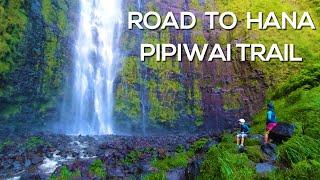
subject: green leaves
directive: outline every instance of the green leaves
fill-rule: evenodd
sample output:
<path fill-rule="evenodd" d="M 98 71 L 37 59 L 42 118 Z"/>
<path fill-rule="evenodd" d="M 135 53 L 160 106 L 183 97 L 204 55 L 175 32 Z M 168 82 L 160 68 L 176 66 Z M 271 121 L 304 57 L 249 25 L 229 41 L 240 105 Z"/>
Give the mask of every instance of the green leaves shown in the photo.
<path fill-rule="evenodd" d="M 60 174 L 56 176 L 55 175 L 51 175 L 49 179 L 52 180 L 65 180 L 76 179 L 81 177 L 81 173 L 80 170 L 74 171 L 75 172 L 69 171 L 70 170 L 66 167 L 68 166 L 62 166 L 60 170 Z"/>
<path fill-rule="evenodd" d="M 8 3 L 1 3 L 0 6 L 0 77 L 4 73 L 8 73 L 11 69 L 10 64 L 13 63 L 13 60 L 17 52 L 17 48 L 18 44 L 21 40 L 27 23 L 27 17 L 24 9 L 23 8 L 23 0 L 19 0 L 17 1 L 8 1 Z"/>
<path fill-rule="evenodd" d="M 280 145 L 278 157 L 279 155 L 279 157 L 278 161 L 282 163 L 287 163 L 287 165 L 291 166 L 295 163 L 306 160 L 319 159 L 320 159 L 320 148 L 319 150 L 320 145 L 320 141 L 309 137 L 307 136 L 297 136 L 292 138 L 281 146 Z"/>
<path fill-rule="evenodd" d="M 254 168 L 251 166 L 250 161 L 246 155 L 244 154 L 240 154 L 237 152 L 231 152 L 226 149 L 221 149 L 221 147 L 217 146 L 213 146 L 206 155 L 202 166 L 201 167 L 201 174 L 199 178 L 200 179 L 210 179 L 214 177 L 218 179 L 251 179 L 255 173 Z"/>
<path fill-rule="evenodd" d="M 90 173 L 95 176 L 102 179 L 106 178 L 107 175 L 105 166 L 101 160 L 99 159 L 96 160 L 91 164 L 90 169 Z"/>

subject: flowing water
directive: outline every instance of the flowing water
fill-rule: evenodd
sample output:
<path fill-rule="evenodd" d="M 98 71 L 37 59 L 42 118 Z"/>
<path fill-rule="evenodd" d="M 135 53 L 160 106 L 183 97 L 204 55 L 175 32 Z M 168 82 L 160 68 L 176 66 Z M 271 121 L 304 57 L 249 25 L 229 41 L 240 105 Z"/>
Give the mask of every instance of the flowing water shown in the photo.
<path fill-rule="evenodd" d="M 121 29 L 122 19 L 121 6 L 122 0 L 80 0 L 80 15 L 78 29 L 78 35 L 75 46 L 74 70 L 73 79 L 72 97 L 70 101 L 69 112 L 63 112 L 63 123 L 67 118 L 68 127 L 64 130 L 71 134 L 114 134 L 112 113 L 113 109 L 113 85 L 117 72 L 118 66 L 120 61 L 118 47 L 120 33 Z"/>

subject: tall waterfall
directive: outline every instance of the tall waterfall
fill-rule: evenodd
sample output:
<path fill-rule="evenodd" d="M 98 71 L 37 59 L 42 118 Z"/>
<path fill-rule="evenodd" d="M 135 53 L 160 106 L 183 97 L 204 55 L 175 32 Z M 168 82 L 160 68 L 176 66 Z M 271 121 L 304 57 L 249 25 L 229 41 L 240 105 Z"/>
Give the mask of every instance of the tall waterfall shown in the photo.
<path fill-rule="evenodd" d="M 74 134 L 113 134 L 113 122 L 112 118 L 113 104 L 113 84 L 118 69 L 119 55 L 118 46 L 122 20 L 121 6 L 122 0 L 80 0 L 80 16 L 78 28 L 78 35 L 75 46 L 74 67 L 72 97 L 69 112 L 65 112 L 63 118 L 67 117 L 68 124 L 66 124 L 67 132 Z"/>

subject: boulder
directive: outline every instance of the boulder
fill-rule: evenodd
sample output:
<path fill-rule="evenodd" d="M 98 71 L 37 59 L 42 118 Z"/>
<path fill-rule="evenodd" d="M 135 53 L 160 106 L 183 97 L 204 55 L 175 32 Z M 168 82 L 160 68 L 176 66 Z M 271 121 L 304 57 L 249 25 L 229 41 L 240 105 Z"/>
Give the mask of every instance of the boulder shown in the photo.
<path fill-rule="evenodd" d="M 185 178 L 188 179 L 196 179 L 196 178 L 200 173 L 200 169 L 202 161 L 199 158 L 195 157 L 194 159 L 189 162 L 186 169 L 185 170 Z"/>
<path fill-rule="evenodd" d="M 22 170 L 22 167 L 19 161 L 14 161 L 13 165 L 13 169 L 16 173 L 17 172 Z"/>
<path fill-rule="evenodd" d="M 169 180 L 184 180 L 185 178 L 185 169 L 181 168 L 176 168 L 178 169 L 172 169 L 167 173 L 166 178 Z"/>
<path fill-rule="evenodd" d="M 271 143 L 269 143 L 261 145 L 261 151 L 265 154 L 266 154 L 269 160 L 271 161 L 275 161 L 276 159 L 276 145 Z"/>
<path fill-rule="evenodd" d="M 44 158 L 39 156 L 35 154 L 32 154 L 31 157 L 31 163 L 34 165 L 36 165 L 42 162 Z"/>
<path fill-rule="evenodd" d="M 257 163 L 256 166 L 256 173 L 260 174 L 267 173 L 274 171 L 276 168 L 275 166 L 270 163 Z"/>
<path fill-rule="evenodd" d="M 279 122 L 276 127 L 273 129 L 272 130 L 269 135 L 269 138 L 273 140 L 273 142 L 278 144 L 283 142 L 284 141 L 285 141 L 292 137 L 294 132 L 294 125 L 287 123 L 283 122 Z"/>

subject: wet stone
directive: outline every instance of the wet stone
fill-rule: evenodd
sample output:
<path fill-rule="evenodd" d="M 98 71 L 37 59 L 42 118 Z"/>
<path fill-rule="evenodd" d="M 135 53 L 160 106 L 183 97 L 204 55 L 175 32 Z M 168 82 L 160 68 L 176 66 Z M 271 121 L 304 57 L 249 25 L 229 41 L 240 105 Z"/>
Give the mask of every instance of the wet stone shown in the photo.
<path fill-rule="evenodd" d="M 260 174 L 264 173 L 268 173 L 271 172 L 276 169 L 275 166 L 269 163 L 260 163 L 256 164 L 256 172 Z"/>

